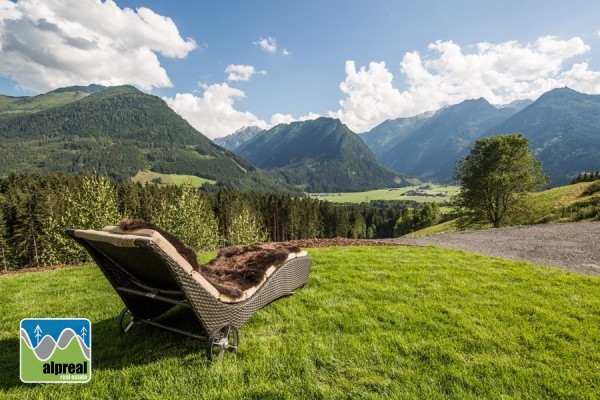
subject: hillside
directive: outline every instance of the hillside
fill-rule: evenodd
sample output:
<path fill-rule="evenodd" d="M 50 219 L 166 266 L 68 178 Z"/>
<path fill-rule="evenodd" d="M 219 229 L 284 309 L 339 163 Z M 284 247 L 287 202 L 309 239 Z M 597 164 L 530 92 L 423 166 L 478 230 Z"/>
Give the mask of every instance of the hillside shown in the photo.
<path fill-rule="evenodd" d="M 518 132 L 529 138 L 531 148 L 534 154 L 543 164 L 544 172 L 548 175 L 552 186 L 564 185 L 579 173 L 583 171 L 592 171 L 600 169 L 600 95 L 591 95 L 580 93 L 568 88 L 553 89 L 546 93 L 529 106 L 487 131 L 484 135 L 488 136 L 497 134 Z"/>
<path fill-rule="evenodd" d="M 12 98 L 4 96 L 0 104 L 0 157 L 3 161 L 0 167 L 0 176 L 13 172 L 87 174 L 95 172 L 119 180 L 129 179 L 141 171 L 151 170 L 155 172 L 173 174 L 186 174 L 217 181 L 219 185 L 249 189 L 281 188 L 282 184 L 243 159 L 213 143 L 167 106 L 160 98 L 146 94 L 130 86 L 110 87 L 106 88 L 94 85 L 86 88 L 76 87 L 60 89 L 49 93 L 31 98 Z"/>
<path fill-rule="evenodd" d="M 267 131 L 262 132 L 236 149 L 236 153 L 258 167 L 280 174 L 287 183 L 301 188 L 309 192 L 358 191 L 407 185 L 409 180 L 380 165 L 364 142 L 337 119 L 321 117 L 315 120 L 281 124 Z"/>
<path fill-rule="evenodd" d="M 511 107 L 498 108 L 493 106 L 484 99 L 480 98 L 476 100 L 467 100 L 459 104 L 446 107 L 432 114 L 426 114 L 420 117 L 402 119 L 386 122 L 375 128 L 362 138 L 368 138 L 378 133 L 387 131 L 388 141 L 380 144 L 377 151 L 379 161 L 384 165 L 398 172 L 425 178 L 432 178 L 447 181 L 452 175 L 454 162 L 458 159 L 460 154 L 467 148 L 484 132 L 513 114 L 516 110 Z M 371 144 L 372 149 L 376 146 Z"/>
<path fill-rule="evenodd" d="M 568 88 L 550 90 L 535 101 L 517 101 L 505 106 L 493 106 L 484 99 L 468 100 L 456 105 L 443 108 L 435 113 L 387 121 L 361 136 L 382 164 L 400 173 L 445 182 L 452 181 L 455 161 L 468 154 L 478 137 L 510 133 L 520 133 L 529 138 L 531 148 L 537 158 L 543 162 L 544 171 L 548 176 L 552 186 L 564 185 L 580 172 L 598 170 L 600 163 L 600 96 L 580 93 Z"/>
<path fill-rule="evenodd" d="M 13 113 L 15 114 L 32 113 L 77 101 L 91 94 L 107 88 L 103 86 L 97 85 L 90 85 L 88 86 L 74 86 L 55 90 L 47 93 L 34 96 L 15 97 L 0 95 L 0 115 Z"/>
<path fill-rule="evenodd" d="M 518 224 L 554 223 L 561 222 L 596 221 L 600 220 L 600 180 L 590 182 L 584 182 L 553 188 L 533 194 L 530 203 L 530 214 L 527 220 L 519 220 Z M 440 224 L 411 233 L 406 236 L 423 236 L 432 235 L 445 232 L 452 232 L 458 230 L 454 219 Z M 478 228 L 488 228 L 491 226 L 482 226 Z"/>

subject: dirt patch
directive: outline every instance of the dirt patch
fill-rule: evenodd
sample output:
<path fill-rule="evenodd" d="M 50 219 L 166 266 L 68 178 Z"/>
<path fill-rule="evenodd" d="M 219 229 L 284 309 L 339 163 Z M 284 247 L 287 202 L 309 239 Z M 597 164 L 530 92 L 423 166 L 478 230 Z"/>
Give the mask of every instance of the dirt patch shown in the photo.
<path fill-rule="evenodd" d="M 392 240 L 376 240 L 354 239 L 335 237 L 337 238 L 325 239 L 313 239 L 291 240 L 284 243 L 297 246 L 304 249 L 307 248 L 317 248 L 339 246 L 380 246 L 401 245 L 405 246 L 410 244 L 403 243 Z"/>

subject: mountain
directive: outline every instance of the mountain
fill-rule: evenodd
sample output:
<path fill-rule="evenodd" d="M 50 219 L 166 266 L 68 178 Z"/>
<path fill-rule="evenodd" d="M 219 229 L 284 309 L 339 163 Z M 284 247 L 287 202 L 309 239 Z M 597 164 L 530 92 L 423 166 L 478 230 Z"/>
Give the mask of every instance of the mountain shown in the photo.
<path fill-rule="evenodd" d="M 235 152 L 258 167 L 280 174 L 287 183 L 311 192 L 359 191 L 378 188 L 406 185 L 408 181 L 396 173 L 380 165 L 365 143 L 353 132 L 337 119 L 321 117 L 315 120 L 294 122 L 290 124 L 280 124 L 267 131 L 263 131 L 237 148 Z"/>
<path fill-rule="evenodd" d="M 95 92 L 106 89 L 106 87 L 99 85 L 91 85 L 87 86 L 74 86 L 57 89 L 47 93 L 34 96 L 30 96 L 16 97 L 0 95 L 0 115 L 14 113 L 32 113 L 77 101 Z"/>
<path fill-rule="evenodd" d="M 247 126 L 239 129 L 235 132 L 231 134 L 224 137 L 216 138 L 213 141 L 220 146 L 225 148 L 231 151 L 234 151 L 243 144 L 251 139 L 264 130 L 256 126 Z"/>
<path fill-rule="evenodd" d="M 533 154 L 543 163 L 544 172 L 549 176 L 551 186 L 566 184 L 581 171 L 597 171 L 600 166 L 600 95 L 583 94 L 568 88 L 550 90 L 535 101 L 521 100 L 502 106 L 493 106 L 484 99 L 468 100 L 456 105 L 446 107 L 432 114 L 386 121 L 362 136 L 382 164 L 400 173 L 414 176 L 442 181 L 451 181 L 455 162 L 463 156 L 467 155 L 475 141 L 480 137 L 509 133 L 520 133 L 528 137 Z"/>
<path fill-rule="evenodd" d="M 485 132 L 485 137 L 505 133 L 520 133 L 529 138 L 531 149 L 538 160 L 542 161 L 544 171 L 549 177 L 551 186 L 559 186 L 569 183 L 579 172 L 600 170 L 600 95 L 594 95 L 584 94 L 568 88 L 559 88 L 547 92 L 527 107 Z"/>
<path fill-rule="evenodd" d="M 58 172 L 72 174 L 87 174 L 96 172 L 118 180 L 128 179 L 140 171 L 149 169 L 156 172 L 194 175 L 213 180 L 224 186 L 241 186 L 260 189 L 281 187 L 280 183 L 233 153 L 217 145 L 196 130 L 177 114 L 161 98 L 143 93 L 131 86 L 105 87 L 94 85 L 87 87 L 77 87 L 65 88 L 34 97 L 0 97 L 0 171 L 0 176 L 12 172 Z"/>
<path fill-rule="evenodd" d="M 360 134 L 361 139 L 366 143 L 373 152 L 377 159 L 381 159 L 384 153 L 391 148 L 407 139 L 413 132 L 417 130 L 430 119 L 433 113 L 425 113 L 414 117 L 404 118 L 400 118 L 392 120 L 387 120 L 377 126 L 368 132 Z"/>
<path fill-rule="evenodd" d="M 371 147 L 378 156 L 378 160 L 384 165 L 400 173 L 426 178 L 431 178 L 444 180 L 452 177 L 454 163 L 462 152 L 472 144 L 476 139 L 490 128 L 504 120 L 516 112 L 514 107 L 505 107 L 499 108 L 492 105 L 484 99 L 480 98 L 476 100 L 466 100 L 459 104 L 445 107 L 434 113 L 411 118 L 403 118 L 391 121 L 386 121 L 361 137 L 371 139 Z M 386 141 L 376 146 L 372 141 L 381 132 L 385 132 Z"/>

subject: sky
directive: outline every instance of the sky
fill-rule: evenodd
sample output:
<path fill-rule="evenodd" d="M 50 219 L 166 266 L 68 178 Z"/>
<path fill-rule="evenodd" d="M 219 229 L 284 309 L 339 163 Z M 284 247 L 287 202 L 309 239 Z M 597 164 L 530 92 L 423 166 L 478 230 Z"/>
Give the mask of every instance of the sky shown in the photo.
<path fill-rule="evenodd" d="M 600 94 L 600 1 L 594 0 L 428 0 L 410 1 L 388 0 L 251 0 L 0 0 L 0 95 L 31 96 L 66 86 L 96 84 L 110 86 L 128 84 L 161 98 L 196 129 L 211 139 L 227 135 L 245 126 L 267 127 L 324 116 L 338 118 L 356 133 L 366 132 L 388 119 L 413 116 L 466 100 L 483 97 L 493 104 L 506 104 L 519 99 L 535 99 L 552 88 L 567 86 L 584 93 Z"/>

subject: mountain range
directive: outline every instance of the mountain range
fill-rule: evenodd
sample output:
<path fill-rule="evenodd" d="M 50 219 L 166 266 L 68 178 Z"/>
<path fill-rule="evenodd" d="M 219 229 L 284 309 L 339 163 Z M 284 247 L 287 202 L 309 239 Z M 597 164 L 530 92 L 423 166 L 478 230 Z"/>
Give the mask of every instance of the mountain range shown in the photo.
<path fill-rule="evenodd" d="M 568 183 L 582 171 L 600 171 L 600 95 L 583 94 L 568 88 L 561 88 L 552 90 L 544 94 L 533 103 L 492 128 L 484 132 L 483 136 L 488 136 L 504 133 L 519 132 L 529 138 L 531 148 L 536 158 L 542 162 L 544 172 L 548 175 L 552 186 L 559 186 Z"/>
<path fill-rule="evenodd" d="M 489 129 L 503 121 L 519 110 L 511 106 L 501 108 L 492 106 L 489 102 L 481 98 L 476 100 L 467 100 L 459 104 L 442 108 L 436 112 L 424 114 L 410 118 L 402 118 L 386 121 L 361 136 L 377 156 L 379 161 L 384 165 L 399 172 L 428 179 L 446 180 L 452 177 L 453 165 L 460 155 L 473 144 L 474 140 Z"/>
<path fill-rule="evenodd" d="M 314 192 L 357 191 L 416 183 L 415 178 L 444 182 L 451 182 L 455 161 L 467 154 L 477 138 L 505 133 L 521 133 L 528 138 L 534 155 L 541 161 L 552 186 L 565 184 L 581 172 L 600 170 L 600 95 L 583 94 L 568 88 L 553 89 L 534 101 L 518 101 L 505 106 L 494 106 L 483 98 L 470 100 L 417 116 L 386 121 L 367 132 L 358 135 L 337 119 L 323 118 L 278 125 L 268 130 L 252 127 L 241 129 L 229 136 L 211 141 L 168 107 L 162 99 L 142 92 L 131 86 L 108 87 L 91 85 L 63 88 L 33 97 L 0 97 L 0 176 L 13 172 L 56 172 L 74 174 L 100 173 L 118 180 L 128 179 L 142 171 L 193 175 L 217 181 L 217 185 L 247 190 L 303 191 Z"/>
<path fill-rule="evenodd" d="M 568 88 L 558 88 L 547 92 L 534 101 L 519 101 L 502 107 L 494 106 L 484 99 L 468 100 L 456 105 L 446 107 L 436 112 L 409 118 L 402 118 L 386 121 L 370 131 L 360 135 L 369 146 L 382 164 L 400 173 L 443 182 L 451 182 L 455 162 L 463 156 L 467 155 L 475 140 L 481 137 L 510 133 L 521 133 L 529 139 L 531 149 L 536 158 L 540 160 L 552 186 L 564 185 L 583 171 L 594 171 L 600 169 L 600 95 L 583 94 Z"/>
<path fill-rule="evenodd" d="M 0 97 L 0 176 L 13 172 L 86 174 L 97 173 L 119 180 L 129 179 L 141 171 L 193 175 L 216 181 L 218 186 L 242 190 L 286 192 L 299 193 L 303 191 L 359 191 L 377 188 L 406 185 L 408 181 L 395 172 L 379 164 L 365 143 L 338 120 L 327 118 L 276 126 L 268 131 L 253 127 L 243 129 L 223 140 L 223 145 L 235 149 L 235 153 L 208 139 L 167 106 L 162 99 L 142 92 L 131 86 L 106 87 L 97 85 L 62 88 L 38 96 L 28 97 Z"/>
<path fill-rule="evenodd" d="M 402 175 L 446 183 L 451 182 L 456 161 L 468 154 L 475 141 L 481 137 L 510 133 L 521 133 L 529 139 L 532 152 L 541 162 L 552 187 L 567 184 L 582 171 L 595 171 L 600 169 L 600 95 L 583 94 L 565 87 L 548 91 L 536 100 L 521 100 L 502 106 L 493 105 L 483 98 L 464 101 L 458 104 L 445 107 L 437 111 L 406 118 L 387 120 L 369 131 L 357 135 L 366 143 L 378 162 Z M 281 144 L 273 131 L 270 139 L 260 142 L 260 146 L 246 147 L 242 136 L 235 136 L 236 147 L 231 150 L 259 166 L 264 164 L 265 168 L 274 168 L 254 153 L 266 154 L 282 152 L 281 145 L 289 140 L 281 135 Z M 309 131 L 302 134 L 307 142 L 314 143 L 316 139 Z M 262 132 L 247 141 L 251 143 L 266 133 Z M 296 149 L 302 141 L 298 136 L 294 145 Z M 278 127 L 276 131 L 284 131 L 289 128 Z M 220 139 L 225 143 L 232 138 Z"/>

